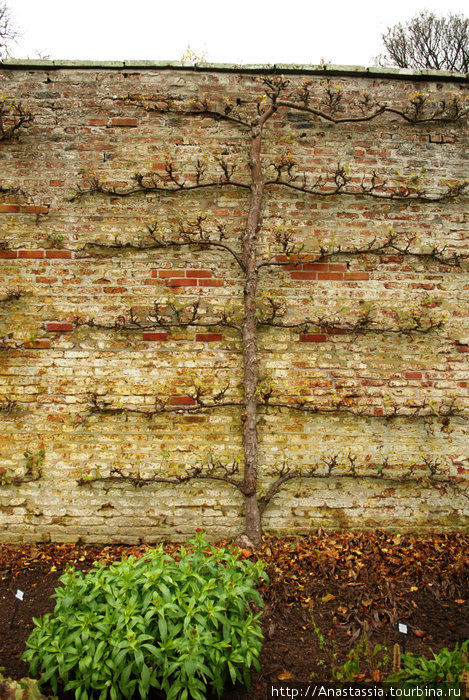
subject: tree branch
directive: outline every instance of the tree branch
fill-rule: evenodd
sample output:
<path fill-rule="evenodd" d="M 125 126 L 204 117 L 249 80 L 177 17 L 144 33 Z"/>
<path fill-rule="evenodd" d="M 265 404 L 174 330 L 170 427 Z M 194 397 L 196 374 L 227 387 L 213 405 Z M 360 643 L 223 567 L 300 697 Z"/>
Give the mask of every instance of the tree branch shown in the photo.
<path fill-rule="evenodd" d="M 415 333 L 428 333 L 433 330 L 441 328 L 445 322 L 441 319 L 437 320 L 430 317 L 425 317 L 416 311 L 411 311 L 408 316 L 402 315 L 397 317 L 397 326 L 389 326 L 383 325 L 372 317 L 372 310 L 367 308 L 355 319 L 351 321 L 343 321 L 333 316 L 325 316 L 314 319 L 308 318 L 298 322 L 288 322 L 275 320 L 278 312 L 278 306 L 272 301 L 274 307 L 268 316 L 259 319 L 258 324 L 278 328 L 293 329 L 306 333 L 310 327 L 321 329 L 329 333 L 337 332 L 346 334 L 369 333 L 408 335 Z"/>
<path fill-rule="evenodd" d="M 192 98 L 185 102 L 176 97 L 172 97 L 167 95 L 142 95 L 129 93 L 121 99 L 134 104 L 142 105 L 146 111 L 161 114 L 175 114 L 179 116 L 199 116 L 208 118 L 218 121 L 226 121 L 250 128 L 250 123 L 241 118 L 238 108 L 241 103 L 241 99 L 237 105 L 226 98 L 222 109 L 217 109 L 205 93 L 202 99 Z"/>
<path fill-rule="evenodd" d="M 162 176 L 156 173 L 135 173 L 132 178 L 136 185 L 121 189 L 114 185 L 108 185 L 95 174 L 91 174 L 85 179 L 84 184 L 78 184 L 74 193 L 67 198 L 70 203 L 83 196 L 99 194 L 114 197 L 125 197 L 145 193 L 156 193 L 173 194 L 210 188 L 233 187 L 251 190 L 251 185 L 243 182 L 232 180 L 233 170 L 223 161 L 227 169 L 221 166 L 223 175 L 216 181 L 200 182 L 200 171 L 196 170 L 194 179 L 192 183 L 178 177 L 173 162 L 166 162 L 165 167 L 166 175 Z"/>
<path fill-rule="evenodd" d="M 298 398 L 293 404 L 286 401 L 272 401 L 270 398 L 259 405 L 268 408 L 283 408 L 313 414 L 334 414 L 347 413 L 359 417 L 369 417 L 386 420 L 390 420 L 398 418 L 415 419 L 422 419 L 425 423 L 431 419 L 436 419 L 446 426 L 451 417 L 463 417 L 467 415 L 464 409 L 458 406 L 456 398 L 452 397 L 447 401 L 443 400 L 438 404 L 434 401 L 427 402 L 423 401 L 409 405 L 402 406 L 393 402 L 392 397 L 384 397 L 384 404 L 379 407 L 370 406 L 366 404 L 358 404 L 356 396 L 339 397 L 332 405 L 319 405 L 311 403 L 305 399 Z"/>
<path fill-rule="evenodd" d="M 380 242 L 376 236 L 370 242 L 363 245 L 344 248 L 340 245 L 329 247 L 321 246 L 317 254 L 302 253 L 303 245 L 297 247 L 293 237 L 293 232 L 281 232 L 276 234 L 276 243 L 281 244 L 282 256 L 277 255 L 275 260 L 268 260 L 259 264 L 257 268 L 275 266 L 298 266 L 304 263 L 309 264 L 313 263 L 326 262 L 331 258 L 341 256 L 345 257 L 371 255 L 394 255 L 415 257 L 421 259 L 426 259 L 450 266 L 459 266 L 469 259 L 469 253 L 460 253 L 456 251 L 451 251 L 447 245 L 434 244 L 429 251 L 422 251 L 412 247 L 417 240 L 416 236 L 401 236 L 391 229 L 384 240 Z M 279 260 L 279 256 L 285 259 Z"/>
<path fill-rule="evenodd" d="M 239 462 L 235 459 L 225 462 L 210 455 L 208 463 L 186 467 L 182 473 L 157 471 L 149 476 L 143 476 L 140 472 L 133 474 L 126 472 L 121 467 L 112 467 L 108 475 L 101 475 L 99 468 L 92 472 L 85 473 L 77 481 L 78 485 L 89 485 L 97 481 L 111 483 L 120 483 L 125 482 L 132 483 L 136 488 L 156 483 L 162 483 L 180 485 L 195 480 L 214 480 L 224 482 L 236 487 L 239 491 L 243 492 L 242 480 L 235 478 L 239 473 Z"/>
<path fill-rule="evenodd" d="M 154 407 L 151 409 L 129 406 L 121 404 L 114 406 L 108 403 L 100 402 L 97 394 L 91 394 L 87 415 L 91 415 L 97 413 L 115 415 L 140 414 L 150 419 L 154 416 L 166 413 L 185 413 L 198 412 L 206 410 L 230 407 L 238 407 L 244 404 L 240 401 L 227 401 L 223 400 L 226 392 L 229 387 L 227 386 L 217 392 L 208 403 L 203 400 L 204 392 L 198 387 L 194 388 L 193 392 L 186 395 L 163 399 L 157 396 L 155 399 Z M 192 403 L 177 403 L 181 398 L 185 401 L 189 399 Z M 172 400 L 176 402 L 173 404 L 167 402 Z"/>
<path fill-rule="evenodd" d="M 167 303 L 165 307 L 160 306 L 155 300 L 152 312 L 142 320 L 132 307 L 128 310 L 127 315 L 123 314 L 119 316 L 111 323 L 101 322 L 93 318 L 85 319 L 78 317 L 74 319 L 75 325 L 105 330 L 128 331 L 142 331 L 160 328 L 215 327 L 228 327 L 240 331 L 240 325 L 235 323 L 228 314 L 227 310 L 223 309 L 219 316 L 205 319 L 199 311 L 200 303 L 200 297 L 188 306 L 179 309 L 172 303 Z"/>
<path fill-rule="evenodd" d="M 19 138 L 19 132 L 21 128 L 31 123 L 34 119 L 34 115 L 28 107 L 7 98 L 0 96 L 0 142 Z"/>
<path fill-rule="evenodd" d="M 339 195 L 359 197 L 370 197 L 375 199 L 397 201 L 441 202 L 454 199 L 462 195 L 469 185 L 469 180 L 446 183 L 446 189 L 439 193 L 432 195 L 423 190 L 419 181 L 419 176 L 413 175 L 407 178 L 401 177 L 394 185 L 390 186 L 384 181 L 380 180 L 376 171 L 372 171 L 369 184 L 363 177 L 360 186 L 349 186 L 352 180 L 349 167 L 339 163 L 331 178 L 325 179 L 321 176 L 311 185 L 307 183 L 306 174 L 301 175 L 294 175 L 294 162 L 290 166 L 287 173 L 288 179 L 285 179 L 285 167 L 281 167 L 280 172 L 278 164 L 273 163 L 269 164 L 277 171 L 277 178 L 264 181 L 265 187 L 284 187 L 308 195 L 320 197 L 330 197 Z M 324 188 L 330 183 L 330 190 Z"/>
<path fill-rule="evenodd" d="M 306 470 L 289 468 L 285 459 L 280 469 L 273 471 L 277 478 L 272 482 L 267 491 L 259 500 L 259 507 L 262 514 L 272 499 L 279 491 L 284 484 L 294 479 L 325 479 L 332 478 L 370 480 L 403 484 L 408 483 L 414 483 L 439 488 L 451 488 L 464 498 L 469 499 L 467 481 L 448 474 L 447 470 L 440 460 L 430 455 L 422 455 L 420 464 L 413 462 L 401 465 L 391 465 L 387 456 L 378 464 L 367 463 L 364 469 L 360 469 L 357 464 L 357 456 L 347 454 L 345 468 L 340 466 L 342 459 L 337 453 L 322 458 L 318 463 L 312 465 Z M 397 475 L 389 472 L 397 466 L 404 467 L 404 472 Z"/>

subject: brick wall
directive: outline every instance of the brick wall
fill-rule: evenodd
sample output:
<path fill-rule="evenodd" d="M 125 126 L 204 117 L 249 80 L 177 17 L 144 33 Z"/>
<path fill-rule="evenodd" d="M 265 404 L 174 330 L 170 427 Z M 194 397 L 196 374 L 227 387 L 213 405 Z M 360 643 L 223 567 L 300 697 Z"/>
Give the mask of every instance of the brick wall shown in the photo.
<path fill-rule="evenodd" d="M 0 470 L 1 541 L 123 541 L 181 539 L 202 526 L 214 537 L 231 537 L 243 528 L 242 494 L 223 481 L 195 480 L 182 484 L 101 480 L 113 469 L 144 480 L 156 472 L 175 474 L 213 459 L 242 459 L 242 405 L 199 410 L 194 387 L 199 385 L 209 401 L 226 386 L 225 402 L 242 402 L 242 345 L 236 328 L 200 326 L 125 329 L 119 319 L 131 309 L 150 326 L 155 303 L 187 308 L 196 302 L 207 319 L 224 315 L 241 322 L 244 275 L 227 250 L 197 246 L 148 248 L 154 225 L 166 241 L 198 217 L 212 233 L 224 226 L 222 242 L 238 251 L 249 203 L 249 190 L 233 186 L 118 196 L 133 186 L 135 171 L 163 174 L 169 158 L 179 177 L 193 182 L 198 160 L 205 168 L 204 178 L 221 178 L 220 154 L 239 182 L 250 183 L 246 128 L 227 121 L 149 108 L 167 95 L 186 105 L 204 95 L 215 106 L 233 102 L 245 116 L 263 96 L 262 70 L 121 65 L 98 66 L 28 62 L 0 68 L 0 93 L 31 108 L 35 120 L 20 132 L 19 140 L 0 140 Z M 259 369 L 263 387 L 272 387 L 271 403 L 305 402 L 314 412 L 264 406 L 259 409 L 260 489 L 266 491 L 282 464 L 307 471 L 317 462 L 319 478 L 289 480 L 270 502 L 262 518 L 266 531 L 302 534 L 318 527 L 376 527 L 422 530 L 466 529 L 469 504 L 465 482 L 469 472 L 467 417 L 469 410 L 469 294 L 467 193 L 438 200 L 439 195 L 469 176 L 467 120 L 412 123 L 389 111 L 370 121 L 335 124 L 313 115 L 283 108 L 267 124 L 263 146 L 264 165 L 295 159 L 294 172 L 330 188 L 338 163 L 346 165 L 355 193 L 323 197 L 273 185 L 265 191 L 257 258 L 286 264 L 259 268 L 259 314 L 268 313 L 269 297 L 280 301 L 285 325 L 309 318 L 323 323 L 301 328 L 259 326 Z M 322 111 L 327 87 L 341 95 L 344 113 L 353 112 L 363 92 L 399 111 L 418 93 L 438 101 L 467 97 L 468 79 L 449 76 L 307 68 L 289 71 L 290 88 L 305 80 Z M 360 182 L 369 183 L 374 170 L 389 190 L 418 184 L 434 200 L 364 197 Z M 356 251 L 386 238 L 392 230 L 400 248 L 412 239 L 408 252 L 356 253 L 316 260 L 320 247 Z M 302 250 L 289 257 L 275 240 L 286 231 Z M 89 186 L 91 176 L 117 192 L 73 195 Z M 157 400 L 180 410 L 149 416 Z M 407 480 L 375 478 L 384 463 L 389 474 L 409 476 Z M 331 455 L 337 459 L 339 477 L 327 476 Z M 433 458 L 440 484 L 432 483 L 428 462 Z M 368 313 L 368 327 L 351 326 Z M 436 249 L 438 257 L 420 255 Z"/>

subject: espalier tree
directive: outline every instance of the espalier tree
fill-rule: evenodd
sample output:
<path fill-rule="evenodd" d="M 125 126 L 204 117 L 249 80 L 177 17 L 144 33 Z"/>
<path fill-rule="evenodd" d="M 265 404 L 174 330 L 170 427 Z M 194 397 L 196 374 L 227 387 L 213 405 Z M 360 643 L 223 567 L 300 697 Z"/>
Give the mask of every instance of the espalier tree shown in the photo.
<path fill-rule="evenodd" d="M 271 293 L 259 298 L 259 274 L 267 268 L 286 268 L 360 256 L 410 256 L 450 266 L 461 266 L 467 255 L 440 243 L 424 246 L 415 235 L 398 235 L 393 229 L 361 245 L 319 244 L 317 250 L 305 252 L 294 231 L 280 226 L 272 234 L 277 251 L 271 258 L 260 254 L 259 238 L 266 192 L 286 190 L 304 198 L 337 200 L 341 198 L 400 202 L 403 206 L 451 201 L 463 195 L 469 182 L 455 179 L 428 189 L 424 170 L 388 179 L 375 170 L 356 178 L 347 164 L 339 163 L 332 172 L 315 177 L 301 171 L 288 143 L 284 153 L 272 159 L 262 152 L 266 127 L 283 113 L 297 114 L 334 128 L 391 118 L 412 125 L 458 121 L 467 116 L 467 105 L 454 93 L 436 100 L 417 92 L 402 107 L 380 102 L 367 93 L 347 97 L 340 86 L 324 81 L 318 97 L 317 81 L 290 82 L 282 76 L 258 78 L 261 89 L 233 100 L 204 94 L 189 98 L 167 94 L 130 94 L 113 97 L 121 103 L 153 113 L 166 114 L 183 122 L 192 118 L 225 122 L 245 134 L 248 151 L 248 168 L 242 176 L 224 152 L 216 154 L 210 167 L 202 156 L 183 176 L 169 154 L 162 171 L 136 171 L 128 185 L 108 182 L 95 173 L 87 174 L 69 199 L 75 201 L 93 195 L 117 198 L 152 194 L 177 197 L 189 192 L 203 192 L 209 188 L 248 191 L 249 201 L 246 219 L 237 245 L 226 237 L 224 224 L 209 225 L 205 212 L 192 221 L 182 222 L 172 236 L 161 233 L 156 223 L 149 223 L 144 239 L 99 244 L 111 253 L 118 248 L 150 249 L 191 248 L 216 250 L 233 258 L 243 278 L 242 312 L 237 316 L 226 308 L 211 317 L 202 314 L 199 301 L 185 308 L 156 301 L 152 314 L 143 318 L 132 309 L 113 323 L 105 323 L 93 318 L 76 318 L 77 325 L 111 329 L 156 329 L 225 326 L 239 331 L 242 341 L 243 401 L 228 400 L 226 387 L 208 399 L 199 386 L 193 392 L 194 405 L 181 408 L 157 398 L 153 409 L 114 405 L 92 397 L 90 413 L 140 413 L 150 416 L 163 412 L 205 411 L 223 406 L 240 406 L 243 437 L 243 460 L 224 461 L 213 456 L 206 464 L 187 467 L 183 473 L 157 472 L 150 477 L 126 472 L 116 467 L 106 474 L 96 472 L 83 476 L 79 482 L 126 480 L 141 486 L 146 483 L 184 483 L 196 478 L 221 480 L 238 489 L 244 498 L 245 534 L 254 547 L 261 541 L 263 511 L 282 485 L 291 479 L 336 476 L 355 478 L 362 474 L 354 456 L 349 455 L 344 465 L 335 454 L 324 458 L 322 464 L 302 470 L 285 462 L 278 467 L 269 486 L 259 492 L 258 419 L 261 411 L 280 408 L 308 413 L 346 412 L 356 415 L 370 415 L 367 406 L 340 398 L 328 406 L 279 397 L 271 381 L 259 375 L 259 334 L 265 327 L 294 328 L 303 333 L 313 328 L 322 333 L 393 333 L 408 335 L 436 331 L 444 322 L 421 309 L 409 309 L 407 313 L 395 317 L 392 324 L 381 321 L 368 305 L 349 317 L 329 316 L 308 317 L 288 322 L 283 301 Z M 436 405 L 423 401 L 406 410 L 390 399 L 386 406 L 387 418 L 404 415 L 430 422 L 436 415 L 443 424 L 461 411 L 454 396 Z M 413 463 L 398 474 L 385 461 L 367 474 L 368 478 L 402 481 L 420 478 Z M 451 481 L 437 458 L 424 457 L 427 482 L 445 486 Z"/>

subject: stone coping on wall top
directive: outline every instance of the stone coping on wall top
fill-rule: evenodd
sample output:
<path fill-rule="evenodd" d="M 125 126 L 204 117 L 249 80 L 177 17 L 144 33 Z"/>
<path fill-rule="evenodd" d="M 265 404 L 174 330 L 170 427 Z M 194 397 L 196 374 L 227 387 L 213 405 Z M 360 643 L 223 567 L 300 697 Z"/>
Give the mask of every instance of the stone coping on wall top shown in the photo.
<path fill-rule="evenodd" d="M 448 71 L 426 70 L 417 70 L 375 66 L 371 67 L 329 64 L 319 65 L 293 64 L 254 64 L 240 65 L 225 63 L 195 63 L 176 61 L 152 61 L 138 60 L 116 61 L 70 60 L 7 59 L 0 63 L 0 68 L 13 69 L 105 69 L 119 70 L 130 69 L 146 70 L 153 69 L 162 70 L 167 69 L 221 72 L 254 73 L 296 73 L 318 75 L 351 75 L 363 77 L 388 77 L 396 79 L 429 79 L 457 81 L 469 81 L 469 74 L 456 73 Z"/>

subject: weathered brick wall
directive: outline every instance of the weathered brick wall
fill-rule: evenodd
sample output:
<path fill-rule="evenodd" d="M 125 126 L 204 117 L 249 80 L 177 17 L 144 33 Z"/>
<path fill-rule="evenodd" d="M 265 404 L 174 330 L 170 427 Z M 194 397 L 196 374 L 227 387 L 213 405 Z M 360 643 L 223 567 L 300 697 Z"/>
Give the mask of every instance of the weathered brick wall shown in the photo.
<path fill-rule="evenodd" d="M 205 94 L 217 106 L 227 97 L 247 114 L 262 91 L 262 70 L 136 66 L 86 67 L 39 62 L 0 68 L 0 93 L 29 106 L 36 118 L 17 140 L 0 140 L 0 300 L 0 467 L 1 541 L 78 540 L 88 541 L 182 539 L 200 525 L 213 537 L 232 536 L 243 529 L 242 494 L 225 482 L 194 480 L 185 484 L 77 483 L 86 473 L 107 475 L 112 468 L 144 476 L 206 462 L 209 452 L 223 459 L 242 457 L 241 406 L 192 411 L 194 383 L 212 396 L 228 383 L 225 400 L 242 401 L 242 346 L 236 329 L 196 327 L 128 331 L 90 327 L 90 320 L 111 324 L 131 307 L 145 319 L 155 302 L 188 305 L 197 300 L 208 317 L 226 309 L 237 320 L 242 311 L 243 276 L 234 258 L 222 250 L 192 247 L 138 250 L 135 242 L 148 243 L 147 223 L 158 220 L 158 228 L 169 240 L 181 222 L 193 221 L 202 211 L 210 228 L 225 224 L 225 242 L 238 251 L 249 202 L 249 189 L 222 187 L 167 194 L 147 193 L 124 197 L 92 194 L 70 199 L 91 173 L 124 192 L 136 171 L 163 173 L 168 154 L 180 175 L 190 179 L 198 159 L 206 164 L 206 177 L 220 177 L 219 155 L 235 167 L 236 180 L 249 183 L 248 140 L 244 127 L 203 117 L 150 111 L 138 100 L 121 99 L 126 95 L 171 95 L 186 101 Z M 469 504 L 463 479 L 469 475 L 467 418 L 469 369 L 468 265 L 463 258 L 450 265 L 429 257 L 388 253 L 343 255 L 322 261 L 260 268 L 259 306 L 266 306 L 269 293 L 283 301 L 285 322 L 326 316 L 345 326 L 370 307 L 376 331 L 259 328 L 260 374 L 274 389 L 277 402 L 291 403 L 300 397 L 319 412 L 263 407 L 259 409 L 260 484 L 266 490 L 282 461 L 306 471 L 323 458 L 354 459 L 362 476 L 370 464 L 377 471 L 387 456 L 393 474 L 410 474 L 408 482 L 346 476 L 317 478 L 291 480 L 270 502 L 263 517 L 264 529 L 278 533 L 304 533 L 318 527 L 379 527 L 417 529 L 466 529 Z M 339 163 L 349 166 L 357 194 L 322 197 L 274 186 L 266 191 L 258 251 L 259 261 L 281 255 L 274 234 L 290 230 L 306 255 L 317 255 L 320 245 L 355 249 L 384 238 L 392 227 L 401 242 L 415 234 L 410 251 L 429 252 L 436 244 L 446 257 L 469 254 L 467 194 L 432 202 L 361 196 L 360 181 L 374 169 L 388 185 L 409 184 L 416 173 L 424 190 L 435 196 L 468 177 L 468 120 L 410 123 L 389 112 L 367 122 L 334 124 L 314 116 L 283 109 L 267 125 L 263 148 L 265 164 L 294 156 L 296 172 L 306 172 L 310 181 L 331 177 Z M 366 91 L 377 101 L 401 109 L 417 91 L 441 99 L 467 95 L 467 78 L 310 70 L 289 73 L 292 86 L 307 78 L 318 105 L 322 105 L 326 78 L 341 95 L 345 112 Z M 458 483 L 435 488 L 422 465 L 431 458 Z M 408 324 L 413 309 L 428 323 L 445 323 L 427 332 L 392 333 Z M 153 409 L 157 395 L 182 411 L 146 417 L 134 409 Z M 128 410 L 110 413 L 91 411 L 93 393 L 100 404 Z M 5 299 L 12 290 L 21 292 L 19 298 Z M 133 245 L 112 248 L 116 241 Z M 7 191 L 19 186 L 25 194 Z"/>

